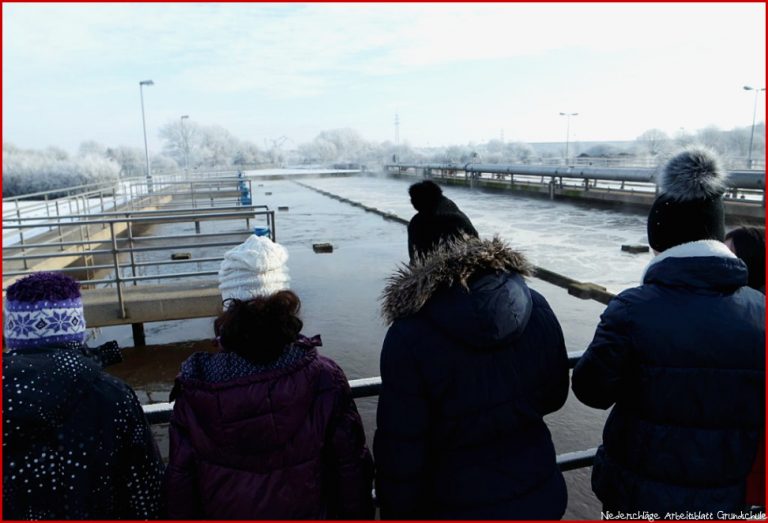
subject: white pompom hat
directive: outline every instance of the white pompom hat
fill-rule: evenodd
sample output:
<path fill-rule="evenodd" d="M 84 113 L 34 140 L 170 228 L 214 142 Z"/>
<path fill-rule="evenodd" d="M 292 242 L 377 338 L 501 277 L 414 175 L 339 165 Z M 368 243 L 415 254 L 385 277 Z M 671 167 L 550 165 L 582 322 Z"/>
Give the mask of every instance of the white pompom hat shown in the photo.
<path fill-rule="evenodd" d="M 219 288 L 223 300 L 232 299 L 246 300 L 260 296 L 268 296 L 278 291 L 289 288 L 290 279 L 286 263 L 288 259 L 288 252 L 284 247 L 272 241 L 268 238 L 251 235 L 246 241 L 225 253 L 219 272 Z"/>

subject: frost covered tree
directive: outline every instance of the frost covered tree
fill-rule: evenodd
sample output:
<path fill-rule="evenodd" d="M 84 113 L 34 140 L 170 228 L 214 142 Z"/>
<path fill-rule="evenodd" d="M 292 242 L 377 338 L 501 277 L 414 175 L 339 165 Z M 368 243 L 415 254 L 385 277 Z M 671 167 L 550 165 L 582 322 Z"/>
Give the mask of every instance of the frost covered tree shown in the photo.
<path fill-rule="evenodd" d="M 135 148 L 124 146 L 121 146 L 107 149 L 104 155 L 118 164 L 120 169 L 119 174 L 121 178 L 140 176 L 146 176 L 145 158 L 145 154 L 143 150 L 139 148 Z"/>
<path fill-rule="evenodd" d="M 532 162 L 536 157 L 536 153 L 534 149 L 530 144 L 522 142 L 512 142 L 505 145 L 503 152 L 504 161 L 511 163 L 522 163 L 526 164 Z"/>
<path fill-rule="evenodd" d="M 254 144 L 250 142 L 239 142 L 237 146 L 232 160 L 232 164 L 239 167 L 247 167 L 256 166 L 260 164 L 266 163 L 267 160 L 263 152 Z"/>
<path fill-rule="evenodd" d="M 61 149 L 50 147 L 44 150 L 24 150 L 9 144 L 3 144 L 3 197 L 8 197 L 98 183 L 116 182 L 121 168 L 114 160 L 93 154 L 71 158 Z"/>
<path fill-rule="evenodd" d="M 649 129 L 637 137 L 636 141 L 641 152 L 651 156 L 656 156 L 668 152 L 670 145 L 670 138 L 666 133 L 659 129 Z"/>
<path fill-rule="evenodd" d="M 179 171 L 179 165 L 176 160 L 168 156 L 161 154 L 156 154 L 151 158 L 150 162 L 152 173 L 169 173 Z"/>

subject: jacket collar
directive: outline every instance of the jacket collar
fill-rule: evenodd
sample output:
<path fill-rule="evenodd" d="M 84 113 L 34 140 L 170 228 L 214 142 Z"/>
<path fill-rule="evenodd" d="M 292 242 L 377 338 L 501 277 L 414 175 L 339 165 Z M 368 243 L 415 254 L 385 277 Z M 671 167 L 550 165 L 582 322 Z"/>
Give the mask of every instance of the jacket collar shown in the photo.
<path fill-rule="evenodd" d="M 669 258 L 711 257 L 712 256 L 728 258 L 737 258 L 724 243 L 716 240 L 701 240 L 699 241 L 689 242 L 672 247 L 660 253 L 651 260 L 644 271 L 642 279 L 644 281 L 646 275 L 652 266 Z"/>
<path fill-rule="evenodd" d="M 729 288 L 737 288 L 746 284 L 746 265 L 732 253 L 724 243 L 714 240 L 701 240 L 675 246 L 661 253 L 651 260 L 643 274 L 642 283 L 659 283 L 678 286 L 706 287 L 722 289 Z"/>
<path fill-rule="evenodd" d="M 532 266 L 522 254 L 513 250 L 497 236 L 488 241 L 465 236 L 464 238 L 443 242 L 426 256 L 418 258 L 409 265 L 403 265 L 390 277 L 380 299 L 382 303 L 382 314 L 388 325 L 398 318 L 414 314 L 419 311 L 438 289 L 458 283 L 468 290 L 468 280 L 475 273 L 486 271 L 511 272 L 527 276 L 532 275 Z"/>

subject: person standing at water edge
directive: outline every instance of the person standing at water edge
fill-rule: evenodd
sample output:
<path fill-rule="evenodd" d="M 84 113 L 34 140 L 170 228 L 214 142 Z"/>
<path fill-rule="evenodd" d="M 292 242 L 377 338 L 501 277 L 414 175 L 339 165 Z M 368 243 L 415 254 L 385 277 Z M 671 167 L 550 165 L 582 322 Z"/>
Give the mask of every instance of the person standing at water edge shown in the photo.
<path fill-rule="evenodd" d="M 67 276 L 54 273 L 37 273 L 19 280 L 7 288 L 4 317 L 4 335 L 6 352 L 3 356 L 3 516 L 7 519 L 155 519 L 162 516 L 161 491 L 163 464 L 136 395 L 126 384 L 102 371 L 102 364 L 120 356 L 116 344 L 110 343 L 100 353 L 84 345 L 86 331 L 79 284 Z"/>
<path fill-rule="evenodd" d="M 383 519 L 560 519 L 565 511 L 567 495 L 548 428 L 542 418 L 564 405 L 568 392 L 568 361 L 560 325 L 545 299 L 526 285 L 524 278 L 532 270 L 524 256 L 512 250 L 498 238 L 481 241 L 467 217 L 456 208 L 449 213 L 431 213 L 427 221 L 421 215 L 435 200 L 421 201 L 423 183 L 410 191 L 415 209 L 420 210 L 409 226 L 409 244 L 412 248 L 411 264 L 400 269 L 390 280 L 383 294 L 383 314 L 390 325 L 381 352 L 381 382 L 374 447 L 376 462 L 376 489 Z M 433 187 L 425 197 L 442 196 Z"/>
<path fill-rule="evenodd" d="M 417 248 L 429 245 L 434 238 L 450 237 L 459 232 L 477 237 L 478 233 L 470 221 L 454 202 L 443 195 L 440 187 L 434 182 L 427 180 L 411 185 L 409 189 L 411 203 L 418 212 L 410 221 L 408 227 L 408 244 L 409 256 L 412 261 L 415 257 Z"/>
<path fill-rule="evenodd" d="M 607 305 L 593 340 L 573 372 L 573 392 L 588 406 L 605 409 L 613 406 L 593 468 L 592 486 L 607 511 L 634 512 L 641 510 L 656 512 L 738 512 L 744 507 L 746 480 L 757 454 L 759 434 L 764 431 L 765 296 L 747 286 L 747 267 L 722 242 L 725 238 L 723 197 L 726 177 L 717 157 L 705 149 L 688 149 L 670 159 L 658 180 L 661 193 L 651 208 L 647 226 L 649 242 L 657 256 L 647 266 L 640 286 L 623 291 Z"/>
<path fill-rule="evenodd" d="M 301 335 L 300 301 L 297 295 L 286 289 L 288 278 L 284 265 L 288 255 L 283 247 L 266 238 L 254 236 L 225 254 L 219 276 L 226 309 L 214 323 L 220 353 L 196 353 L 184 362 L 171 397 L 176 400 L 170 426 L 170 458 L 166 486 L 170 517 L 182 519 L 275 519 L 372 518 L 374 513 L 371 495 L 373 467 L 361 422 L 344 372 L 333 361 L 318 354 L 319 336 L 310 339 Z"/>

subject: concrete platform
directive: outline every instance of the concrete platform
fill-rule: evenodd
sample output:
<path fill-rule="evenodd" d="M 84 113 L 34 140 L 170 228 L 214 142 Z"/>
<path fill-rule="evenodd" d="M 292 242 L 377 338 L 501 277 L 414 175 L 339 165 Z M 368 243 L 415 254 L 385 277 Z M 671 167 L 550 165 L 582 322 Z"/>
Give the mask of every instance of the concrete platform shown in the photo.
<path fill-rule="evenodd" d="M 205 317 L 216 317 L 222 310 L 221 304 L 222 300 L 218 288 L 218 282 L 213 280 L 192 282 L 178 282 L 173 284 L 125 286 L 123 292 L 126 314 L 125 318 L 121 317 L 117 296 L 117 290 L 113 288 L 85 289 L 82 292 L 85 316 L 88 327 L 98 327 Z"/>

